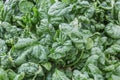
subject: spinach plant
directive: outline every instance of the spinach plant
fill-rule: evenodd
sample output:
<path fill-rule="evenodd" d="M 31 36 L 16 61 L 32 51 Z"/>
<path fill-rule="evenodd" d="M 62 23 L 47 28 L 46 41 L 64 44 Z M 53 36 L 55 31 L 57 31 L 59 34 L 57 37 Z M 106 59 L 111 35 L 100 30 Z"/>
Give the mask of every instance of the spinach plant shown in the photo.
<path fill-rule="evenodd" d="M 0 80 L 120 80 L 120 0 L 7 0 L 4 2 L 0 0 Z"/>

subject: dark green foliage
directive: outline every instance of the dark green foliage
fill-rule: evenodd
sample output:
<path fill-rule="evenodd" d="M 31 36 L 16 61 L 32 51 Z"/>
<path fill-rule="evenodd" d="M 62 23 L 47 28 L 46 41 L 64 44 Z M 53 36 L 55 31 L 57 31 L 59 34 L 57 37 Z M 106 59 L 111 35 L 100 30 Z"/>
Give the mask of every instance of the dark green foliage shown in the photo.
<path fill-rule="evenodd" d="M 5 3 L 1 0 L 0 1 L 0 80 L 120 80 L 120 0 L 6 0 Z"/>

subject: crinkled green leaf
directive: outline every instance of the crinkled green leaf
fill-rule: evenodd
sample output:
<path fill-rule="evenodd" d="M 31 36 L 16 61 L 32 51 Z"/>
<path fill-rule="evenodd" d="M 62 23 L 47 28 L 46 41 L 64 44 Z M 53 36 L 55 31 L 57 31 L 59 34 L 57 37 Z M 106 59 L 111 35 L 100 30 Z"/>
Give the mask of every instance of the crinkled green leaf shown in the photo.
<path fill-rule="evenodd" d="M 57 69 L 55 69 L 55 71 L 52 76 L 52 80 L 70 80 L 65 74 L 65 73 Z"/>
<path fill-rule="evenodd" d="M 0 39 L 0 54 L 5 53 L 6 53 L 7 49 L 7 47 L 4 40 Z"/>
<path fill-rule="evenodd" d="M 18 42 L 13 46 L 17 49 L 18 49 L 26 47 L 31 45 L 35 43 L 37 41 L 35 39 L 25 38 L 20 39 L 22 38 L 18 39 Z"/>
<path fill-rule="evenodd" d="M 8 71 L 7 69 L 7 75 L 8 73 L 9 80 L 13 80 L 16 76 L 17 75 L 14 71 L 9 69 Z"/>
<path fill-rule="evenodd" d="M 118 39 L 120 38 L 120 32 L 119 34 L 120 28 L 120 26 L 112 23 L 109 23 L 106 27 L 105 32 L 106 30 L 106 32 L 111 38 Z"/>
<path fill-rule="evenodd" d="M 6 72 L 1 68 L 0 69 L 0 79 L 3 80 L 9 80 L 9 79 Z"/>
<path fill-rule="evenodd" d="M 97 67 L 92 64 L 88 64 L 88 67 L 93 76 L 95 80 L 104 80 L 102 73 Z"/>
<path fill-rule="evenodd" d="M 52 67 L 51 63 L 47 62 L 48 63 L 43 63 L 42 66 L 43 66 L 49 71 L 50 71 Z"/>
<path fill-rule="evenodd" d="M 18 69 L 18 73 L 25 73 L 25 75 L 29 77 L 30 76 L 31 76 L 35 75 L 37 71 L 41 71 L 37 74 L 39 74 L 43 75 L 42 67 L 37 64 L 30 62 L 26 63 L 25 63 L 21 65 Z"/>
<path fill-rule="evenodd" d="M 17 75 L 16 76 L 13 80 L 23 80 L 25 75 L 24 73 L 21 73 Z"/>
<path fill-rule="evenodd" d="M 53 4 L 49 9 L 48 14 L 52 16 L 59 16 L 69 13 L 72 9 L 73 6 L 71 5 L 67 7 L 66 8 L 66 4 L 61 2 L 57 2 Z"/>
<path fill-rule="evenodd" d="M 33 3 L 25 0 L 21 0 L 19 3 L 19 8 L 21 12 L 25 13 L 29 13 L 30 10 L 31 12 L 31 10 L 34 5 Z M 24 6 L 25 5 L 27 6 Z"/>
<path fill-rule="evenodd" d="M 86 73 L 83 73 L 77 70 L 74 70 L 73 73 L 73 80 L 81 80 L 79 79 L 84 80 L 92 80 L 92 79 L 88 77 L 90 76 Z"/>
<path fill-rule="evenodd" d="M 1 0 L 0 3 L 0 80 L 66 80 L 64 79 L 71 80 L 119 80 L 120 76 L 120 36 L 120 0 L 9 0 L 3 1 Z"/>

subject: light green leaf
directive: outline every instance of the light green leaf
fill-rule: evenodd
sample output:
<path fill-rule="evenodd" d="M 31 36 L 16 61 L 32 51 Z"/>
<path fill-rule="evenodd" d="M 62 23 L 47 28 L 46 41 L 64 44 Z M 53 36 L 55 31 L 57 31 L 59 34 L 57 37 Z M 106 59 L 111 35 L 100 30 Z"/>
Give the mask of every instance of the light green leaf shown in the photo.
<path fill-rule="evenodd" d="M 36 43 L 37 40 L 29 38 L 19 38 L 18 41 L 14 46 L 14 48 L 19 49 L 29 46 L 35 43 Z"/>
<path fill-rule="evenodd" d="M 77 70 L 74 70 L 73 73 L 73 80 L 93 80 L 91 79 L 90 79 L 88 73 L 84 72 L 86 73 L 83 73 Z"/>
<path fill-rule="evenodd" d="M 86 45 L 86 49 L 91 49 L 93 46 L 93 41 L 90 37 L 89 39 L 88 37 Z"/>
<path fill-rule="evenodd" d="M 8 76 L 7 75 L 6 71 L 4 71 L 1 67 L 0 69 L 0 80 L 9 80 Z"/>
<path fill-rule="evenodd" d="M 102 73 L 97 66 L 96 66 L 92 64 L 88 64 L 88 67 L 90 71 L 94 77 L 95 80 L 104 80 Z"/>
<path fill-rule="evenodd" d="M 16 76 L 13 80 L 23 80 L 25 75 L 25 73 L 21 73 L 17 75 Z"/>
<path fill-rule="evenodd" d="M 49 72 L 51 70 L 52 66 L 53 65 L 49 62 L 45 63 L 43 63 L 42 66 L 44 66 Z"/>
<path fill-rule="evenodd" d="M 52 80 L 70 80 L 65 74 L 65 73 L 57 69 L 55 69 L 55 71 L 52 76 Z"/>
<path fill-rule="evenodd" d="M 53 4 L 49 9 L 48 14 L 52 16 L 59 16 L 69 13 L 72 9 L 73 5 L 71 5 L 67 7 L 66 8 L 66 4 L 61 2 L 57 2 Z"/>
<path fill-rule="evenodd" d="M 19 8 L 21 12 L 25 13 L 29 13 L 34 5 L 33 3 L 25 0 L 21 0 L 19 3 Z"/>
<path fill-rule="evenodd" d="M 120 76 L 112 75 L 111 74 L 111 79 L 108 80 L 119 80 L 120 78 Z"/>
<path fill-rule="evenodd" d="M 120 38 L 120 32 L 119 34 L 120 28 L 120 26 L 112 23 L 110 23 L 106 26 L 105 30 L 106 32 L 111 38 L 118 39 Z"/>
<path fill-rule="evenodd" d="M 47 60 L 47 56 L 49 52 L 48 48 L 41 45 L 36 45 L 32 47 L 31 58 L 33 57 L 34 58 L 40 60 L 40 62 L 43 62 Z"/>
<path fill-rule="evenodd" d="M 24 75 L 29 77 L 35 75 L 37 71 L 41 71 L 40 72 L 36 74 L 42 74 L 43 76 L 43 72 L 41 66 L 39 66 L 39 65 L 32 62 L 27 62 L 29 63 L 25 63 L 21 65 L 18 69 L 18 73 L 24 73 L 26 74 Z"/>
<path fill-rule="evenodd" d="M 6 45 L 4 40 L 0 39 L 0 56 L 3 52 L 4 54 L 7 50 L 7 45 Z"/>
<path fill-rule="evenodd" d="M 8 75 L 9 79 L 9 80 L 13 80 L 16 76 L 17 74 L 12 70 L 10 69 L 6 71 Z"/>

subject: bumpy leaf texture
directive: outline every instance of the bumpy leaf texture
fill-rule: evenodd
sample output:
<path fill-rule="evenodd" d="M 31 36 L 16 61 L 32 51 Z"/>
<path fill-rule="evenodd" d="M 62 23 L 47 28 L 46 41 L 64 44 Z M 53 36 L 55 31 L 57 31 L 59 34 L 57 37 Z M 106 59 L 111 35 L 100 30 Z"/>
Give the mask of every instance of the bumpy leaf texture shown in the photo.
<path fill-rule="evenodd" d="M 0 80 L 120 80 L 120 0 L 6 0 L 4 1 L 0 0 Z"/>

